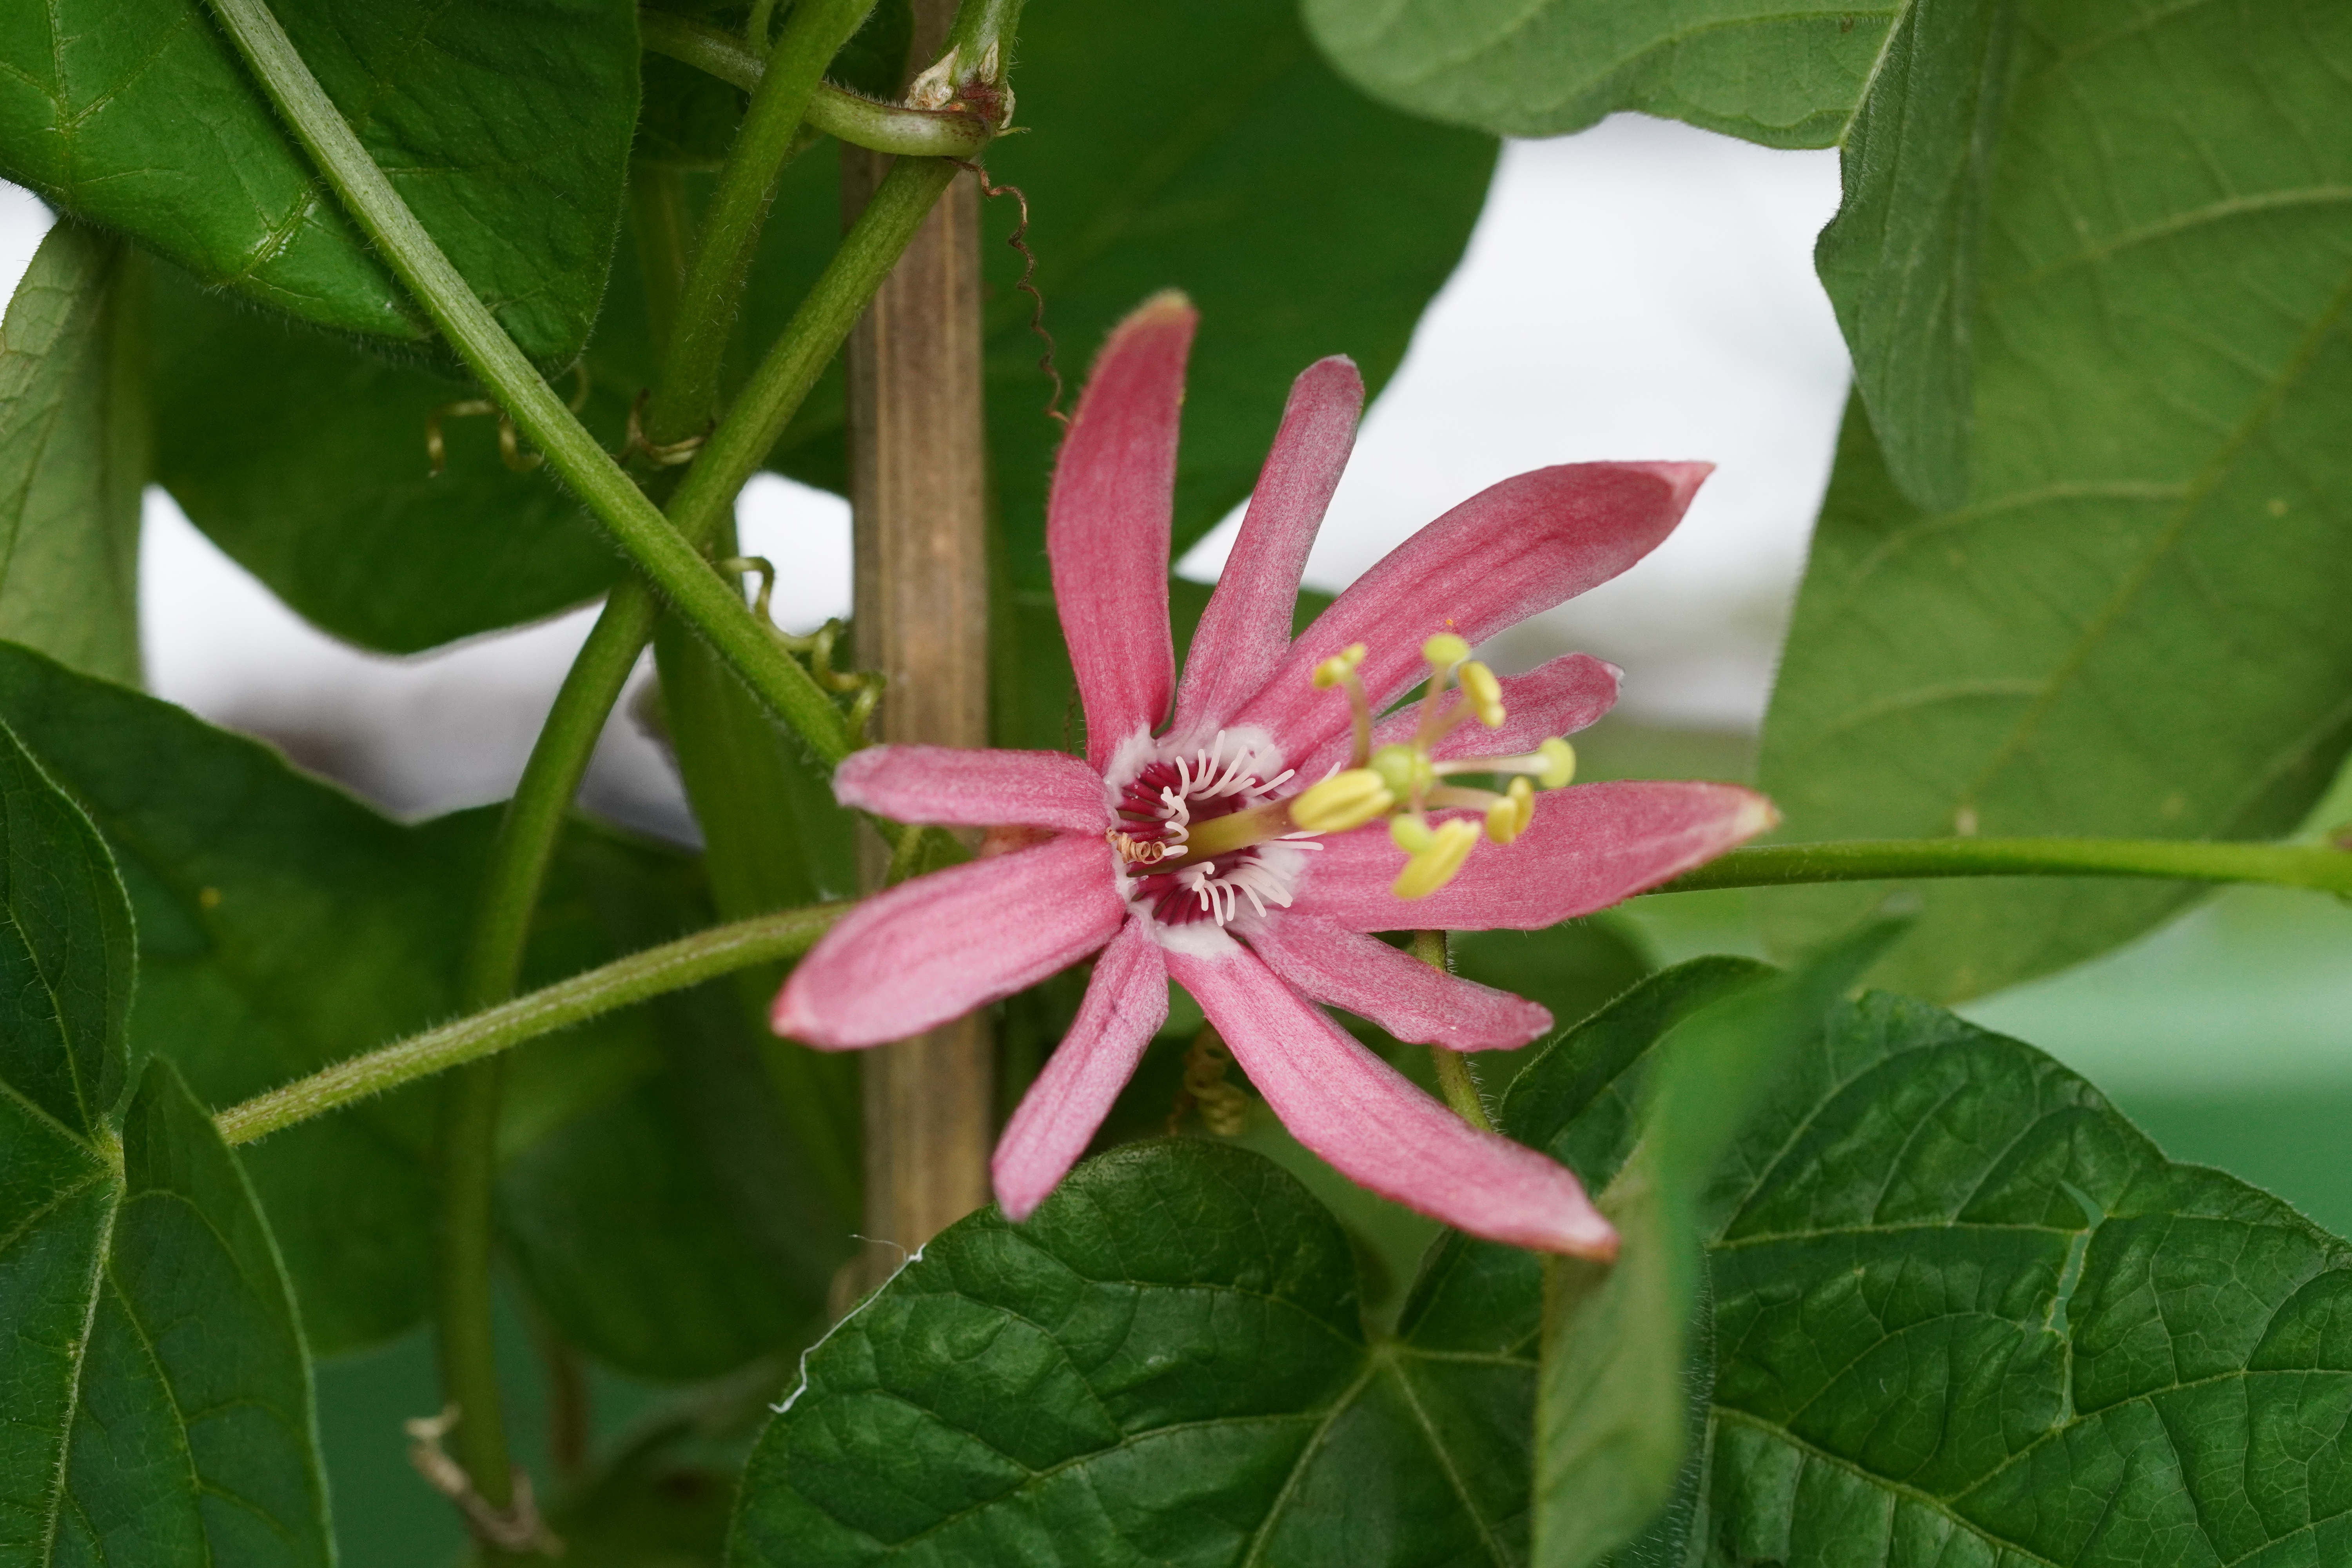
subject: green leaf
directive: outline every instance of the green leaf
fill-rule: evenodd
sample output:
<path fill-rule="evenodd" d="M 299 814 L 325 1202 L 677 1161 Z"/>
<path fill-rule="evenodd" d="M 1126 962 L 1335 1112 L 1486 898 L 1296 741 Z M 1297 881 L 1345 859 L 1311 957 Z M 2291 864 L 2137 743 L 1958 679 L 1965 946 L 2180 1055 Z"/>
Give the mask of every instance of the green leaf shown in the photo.
<path fill-rule="evenodd" d="M 325 0 L 284 0 L 273 8 L 312 71 L 435 238 L 528 353 L 551 364 L 569 361 L 587 338 L 610 263 L 636 103 L 638 64 L 634 7 L 614 0 L 549 0 L 523 8 L 480 0 L 389 0 L 356 8 Z M 198 0 L 59 0 L 11 9 L 0 24 L 0 172 L 69 213 L 131 237 L 241 298 L 378 342 L 421 343 L 432 329 L 358 234 Z"/>
<path fill-rule="evenodd" d="M 68 220 L 54 226 L 37 251 L 9 304 L 0 340 L 0 637 L 37 647 L 78 668 L 126 683 L 138 682 L 137 559 L 141 495 L 148 463 L 142 280 L 122 243 Z"/>
<path fill-rule="evenodd" d="M 1843 204 L 1816 245 L 1816 266 L 1855 358 L 1855 382 L 1880 433 L 1885 460 L 1906 493 L 1944 510 L 1967 501 L 1977 285 L 1997 147 L 2007 101 L 2016 10 L 2011 0 L 1925 0 L 1909 5 L 1893 29 L 1873 86 L 1842 140 Z"/>
<path fill-rule="evenodd" d="M 2338 1561 L 2348 1548 L 2341 1489 L 2352 1373 L 2336 1324 L 2352 1292 L 2352 1252 L 2276 1201 L 2216 1172 L 2169 1163 L 2093 1089 L 2038 1052 L 1907 999 L 1874 995 L 1840 1011 L 1823 1051 L 1741 1142 L 1715 1192 L 1714 1290 L 1718 1364 L 1696 1541 L 1706 1561 L 1813 1560 L 1828 1541 L 1878 1542 L 1868 1561 L 1888 1561 L 1935 1542 L 1948 1560 L 2106 1563 Z"/>
<path fill-rule="evenodd" d="M 1587 1562 L 1668 1506 L 1616 1562 L 2336 1562 L 2352 1543 L 2337 1478 L 2351 1457 L 2352 1370 L 2336 1327 L 2352 1291 L 2352 1252 L 2277 1202 L 2216 1173 L 2170 1164 L 2086 1085 L 2034 1050 L 1905 998 L 1832 999 L 1870 956 L 1871 934 L 1790 981 L 1740 959 L 1705 959 L 1653 977 L 1548 1050 L 1513 1086 L 1505 1127 L 1612 1189 L 1629 1226 L 1625 1264 L 1570 1308 L 1577 1337 L 1556 1337 L 1547 1413 L 1578 1441 L 1543 1448 L 1546 1531 L 1579 1504 L 1595 1511 L 1546 1541 L 1545 1563 Z M 1123 1560 L 1139 1552 L 1196 1563 L 1525 1561 L 1543 1279 L 1532 1255 L 1450 1234 L 1432 1251 L 1392 1341 L 1366 1337 L 1345 1233 L 1286 1176 L 1228 1144 L 1187 1141 L 1132 1145 L 1087 1163 L 1023 1226 L 984 1212 L 947 1231 L 804 1358 L 803 1384 L 761 1439 L 747 1474 L 730 1560 L 749 1565 Z M 1715 1352 L 1685 1384 L 1677 1333 L 1696 1285 L 1659 1237 L 1705 1238 L 1708 1287 L 1689 1342 Z M 1699 1443 L 1675 1473 L 1686 1410 Z"/>
<path fill-rule="evenodd" d="M 11 1348 L 0 1365 L 0 1402 L 9 1414 L 0 1442 L 0 1557 L 12 1564 L 235 1563 L 262 1568 L 332 1563 L 325 1482 L 318 1457 L 310 1363 L 282 1266 L 239 1165 L 167 1061 L 150 1063 L 120 1125 L 80 1135 L 40 1115 L 23 1100 L 0 1094 L 0 1335 Z"/>
<path fill-rule="evenodd" d="M 618 576 L 619 560 L 571 496 L 544 470 L 516 474 L 500 459 L 495 418 L 450 416 L 443 421 L 447 467 L 437 478 L 428 468 L 425 432 L 435 411 L 467 395 L 463 386 L 205 293 L 175 268 L 156 268 L 155 460 L 157 476 L 200 529 L 312 624 L 365 647 L 402 654 L 548 616 L 604 593 Z M 583 416 L 600 438 L 617 449 L 638 383 L 597 380 Z"/>
<path fill-rule="evenodd" d="M 1369 93 L 1415 113 L 1507 135 L 1547 136 L 1581 130 L 1614 110 L 1637 110 L 1777 147 L 1824 146 L 1834 141 L 1868 81 L 1891 22 L 1904 7 L 1888 0 L 1860 7 L 1819 0 L 1303 0 L 1305 17 L 1318 42 L 1345 74 Z"/>
<path fill-rule="evenodd" d="M 167 1062 L 150 1063 L 127 1107 L 121 1105 L 131 1058 L 125 1024 L 136 965 L 128 897 L 95 827 L 0 725 L 0 825 L 5 934 L 0 934 L 0 1561 L 24 1565 L 113 1561 L 322 1564 L 331 1561 L 306 1350 L 277 1252 L 236 1161 Z"/>
<path fill-rule="evenodd" d="M 797 1350 L 818 1328 L 835 1269 L 853 1254 L 852 1219 L 818 1168 L 761 1055 L 763 1009 L 746 1007 L 744 991 L 718 981 L 529 1045 L 510 1058 L 499 1197 L 502 1235 L 540 1311 L 573 1344 L 607 1366 L 661 1381 L 713 1377 L 768 1353 Z M 607 835 L 573 832 L 541 904 L 527 983 L 540 984 L 711 923 L 709 898 L 694 864 Z"/>
<path fill-rule="evenodd" d="M 203 1102 L 217 1110 L 453 1015 L 457 968 L 496 807 L 408 827 L 290 768 L 268 748 L 209 726 L 169 704 L 70 672 L 28 651 L 0 646 L 0 712 L 85 807 L 115 851 L 137 912 L 143 958 L 130 1029 L 133 1047 L 172 1058 Z M 517 1053 L 503 1137 L 519 1206 L 508 1228 L 526 1278 L 593 1282 L 580 1312 L 606 1311 L 623 1327 L 603 1335 L 575 1324 L 583 1346 L 620 1365 L 670 1360 L 715 1372 L 798 1333 L 846 1228 L 801 1194 L 815 1190 L 775 1127 L 774 1089 L 761 1074 L 749 1020 L 722 991 L 617 1014 Z M 327 1352 L 352 1349 L 393 1336 L 421 1318 L 431 1272 L 429 1152 L 436 1087 L 425 1082 L 269 1137 L 242 1155 L 288 1261 L 312 1342 Z M 710 922 L 697 868 L 686 858 L 577 826 L 560 850 L 526 968 L 526 984 L 543 984 Z M 732 1337 L 698 1336 L 681 1318 L 673 1347 L 648 1352 L 644 1303 L 666 1293 L 709 1303 Z M 534 1180 L 562 1184 L 569 1208 L 524 1204 Z M 603 1148 L 587 1133 L 599 1124 L 621 1142 Z"/>
<path fill-rule="evenodd" d="M 1898 928 L 1882 925 L 1861 931 L 1798 972 L 1743 985 L 1734 967 L 1689 966 L 1632 1017 L 1654 1025 L 1684 1012 L 1663 1040 L 1638 1142 L 1600 1202 L 1621 1231 L 1622 1257 L 1612 1268 L 1565 1258 L 1548 1262 L 1534 1477 L 1536 1557 L 1549 1568 L 1583 1568 L 1635 1538 L 1659 1516 L 1674 1493 L 1691 1434 L 1688 1335 L 1702 1272 L 1696 1210 L 1701 1194 L 1734 1136 L 1801 1049 L 1819 1043 L 1827 1009 L 1877 956 Z M 1557 1080 L 1557 1069 L 1538 1065 L 1537 1081 Z M 1513 1106 L 1525 1119 L 1532 1101 Z"/>
<path fill-rule="evenodd" d="M 1178 1141 L 1133 1145 L 1089 1163 L 1023 1226 L 985 1210 L 946 1231 L 803 1359 L 804 1383 L 761 1437 L 747 1473 L 729 1561 L 741 1563 L 994 1563 L 1154 1558 L 1194 1563 L 1385 1563 L 1522 1559 L 1533 1325 L 1498 1325 L 1475 1289 L 1427 1305 L 1393 1342 L 1366 1341 L 1348 1237 L 1295 1181 L 1262 1158 L 1217 1142 Z"/>
<path fill-rule="evenodd" d="M 131 1034 L 134 1050 L 171 1058 L 202 1102 L 218 1109 L 451 1014 L 453 977 L 472 879 L 446 826 L 407 829 L 336 790 L 296 773 L 270 750 L 146 696 L 74 674 L 26 650 L 0 646 L 0 713 L 89 814 L 114 850 L 136 912 L 142 955 Z M 430 1137 L 431 1099 L 408 1090 L 295 1129 L 247 1150 L 243 1158 L 286 1255 L 312 1339 L 323 1351 L 347 1348 L 395 1333 L 421 1312 L 428 1267 L 429 1193 L 418 1160 Z"/>
<path fill-rule="evenodd" d="M 91 822 L 53 782 L 5 723 L 0 723 L 0 838 L 5 838 L 5 858 L 0 861 L 0 1079 L 26 1115 L 55 1123 L 64 1133 L 85 1140 L 96 1136 L 110 1120 L 129 1084 L 132 1058 L 125 1039 L 134 969 L 131 916 L 113 862 Z"/>
<path fill-rule="evenodd" d="M 1737 1136 L 1693 1206 L 1707 1245 L 1714 1363 L 1703 1377 L 1704 1439 L 1675 1509 L 1632 1552 L 1633 1561 L 1720 1563 L 2334 1561 L 2345 1549 L 2335 1476 L 2352 1449 L 2333 1410 L 2352 1408 L 2352 1366 L 2324 1328 L 2352 1290 L 2352 1253 L 2274 1200 L 2217 1173 L 2169 1163 L 2090 1087 L 2029 1046 L 1978 1029 L 1925 1003 L 1878 994 L 1838 1005 Z M 1523 1138 L 1556 1123 L 1549 1146 L 1595 1182 L 1637 1160 L 1634 1109 L 1661 1067 L 1710 969 L 1748 1005 L 1769 995 L 1753 965 L 1707 959 L 1658 975 L 1555 1047 L 1506 1102 L 1509 1129 Z"/>
<path fill-rule="evenodd" d="M 2102 0 L 2020 10 L 2002 94 L 1982 92 L 1984 50 L 1950 41 L 1883 74 L 1847 153 L 1852 211 L 1823 243 L 1824 270 L 1851 323 L 1872 433 L 1851 409 L 1766 728 L 1759 776 L 1799 840 L 1960 834 L 2265 838 L 2289 831 L 2326 787 L 2352 742 L 2352 629 L 2339 586 L 2352 575 L 2352 325 L 2351 119 L 2337 111 L 2352 51 L 2352 12 L 2320 4 L 2161 9 Z M 2133 937 L 2179 908 L 2186 893 L 2162 885 L 2039 881 L 1924 887 L 1924 928 L 1890 968 L 1890 984 L 1940 1000 L 1973 994 L 2074 963 Z M 1776 892 L 1761 907 L 1775 945 L 1797 946 L 1845 921 L 1878 890 Z M 1965 431 L 1967 504 L 1939 507 Z M 1922 14 L 1914 41 L 1927 47 L 1943 25 Z"/>

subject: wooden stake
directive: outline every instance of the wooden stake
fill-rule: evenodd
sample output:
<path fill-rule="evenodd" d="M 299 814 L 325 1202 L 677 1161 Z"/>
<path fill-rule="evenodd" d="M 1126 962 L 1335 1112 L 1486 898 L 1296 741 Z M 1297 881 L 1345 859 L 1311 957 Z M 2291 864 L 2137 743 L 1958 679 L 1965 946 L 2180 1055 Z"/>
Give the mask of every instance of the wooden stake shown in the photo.
<path fill-rule="evenodd" d="M 987 745 L 985 465 L 978 247 L 978 193 L 971 175 L 961 174 L 940 202 L 851 337 L 847 359 L 855 543 L 855 605 L 858 663 L 888 678 L 874 730 L 883 742 Z M 987 1162 L 993 1138 L 992 1042 L 984 1018 L 972 1017 L 865 1054 L 865 1148 L 867 1283 L 878 1283 L 915 1247 L 990 1199 Z M 953 0 L 915 0 L 914 66 L 924 66 L 939 52 L 955 9 Z M 879 182 L 888 159 L 844 148 L 845 213 L 855 214 Z M 878 884 L 883 862 L 878 840 L 867 846 L 868 885 Z"/>

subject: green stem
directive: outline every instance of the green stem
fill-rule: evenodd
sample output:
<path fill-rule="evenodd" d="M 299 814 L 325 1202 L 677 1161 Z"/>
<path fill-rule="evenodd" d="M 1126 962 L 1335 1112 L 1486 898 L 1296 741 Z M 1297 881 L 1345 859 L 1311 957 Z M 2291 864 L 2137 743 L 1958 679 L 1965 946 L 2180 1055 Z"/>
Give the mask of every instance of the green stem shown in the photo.
<path fill-rule="evenodd" d="M 668 165 L 640 162 L 632 166 L 629 186 L 632 222 L 646 308 L 649 333 L 656 355 L 665 354 L 677 314 L 691 247 L 680 171 Z"/>
<path fill-rule="evenodd" d="M 792 9 L 727 154 L 699 232 L 655 392 L 646 407 L 647 437 L 658 446 L 698 433 L 718 405 L 719 361 L 732 329 L 754 249 L 781 171 L 788 161 L 812 94 L 829 62 L 862 23 L 874 0 L 803 0 Z"/>
<path fill-rule="evenodd" d="M 693 463 L 668 510 L 679 531 L 698 545 L 706 543 L 730 512 L 735 494 L 766 458 L 807 395 L 958 170 L 944 160 L 902 158 L 895 163 L 799 308 L 787 330 L 767 352 Z M 824 698 L 829 727 L 802 726 L 791 713 L 777 708 L 827 763 L 836 763 L 856 745 L 838 709 Z M 824 696 L 802 667 L 788 660 L 793 670 L 821 700 Z M 721 656 L 735 663 L 725 648 L 706 637 Z"/>
<path fill-rule="evenodd" d="M 805 124 L 847 143 L 894 155 L 975 159 L 992 139 L 992 130 L 976 115 L 956 110 L 921 110 L 881 103 L 826 82 L 820 82 L 805 105 Z M 639 14 L 643 47 L 680 61 L 748 92 L 759 89 L 768 64 L 740 37 L 667 13 L 647 10 Z"/>
<path fill-rule="evenodd" d="M 1472 1127 L 1491 1132 L 1496 1128 L 1477 1081 L 1465 1055 L 1441 1047 L 1429 1047 L 1434 1073 L 1440 1090 L 1451 1109 Z M 1413 955 L 1441 972 L 1450 972 L 1447 934 L 1443 931 L 1420 931 L 1412 933 L 1412 949 Z"/>
<path fill-rule="evenodd" d="M 612 595 L 562 682 L 504 815 L 467 951 L 461 998 L 468 1012 L 502 1002 L 511 995 L 519 980 L 533 911 L 563 825 L 612 706 L 631 673 L 657 614 L 657 604 L 641 588 L 630 594 L 625 584 Z"/>
<path fill-rule="evenodd" d="M 211 0 L 216 16 L 289 124 L 360 226 L 479 380 L 662 594 L 770 707 L 835 760 L 853 745 L 837 706 L 751 616 L 738 590 L 720 579 L 691 542 L 671 525 L 604 450 L 510 339 L 412 213 L 310 73 L 263 0 Z M 765 453 L 764 445 L 725 490 L 726 500 Z"/>
<path fill-rule="evenodd" d="M 2352 895 L 2352 854 L 2334 848 L 2264 844 L 2053 837 L 1863 841 L 1775 846 L 1735 850 L 1655 889 L 1661 892 L 1849 881 L 2005 876 L 2111 876 L 2174 880 L 2261 883 Z"/>
<path fill-rule="evenodd" d="M 221 1111 L 215 1120 L 226 1142 L 246 1143 L 404 1084 L 482 1058 L 606 1013 L 749 967 L 793 958 L 806 952 L 852 906 L 835 902 L 772 914 L 709 929 L 634 954 L 332 1067 Z"/>
<path fill-rule="evenodd" d="M 443 1086 L 434 1152 L 438 1191 L 435 1290 L 436 1352 L 445 1401 L 457 1407 L 459 1418 L 447 1436 L 447 1447 L 485 1502 L 500 1510 L 512 1501 L 512 1472 L 497 1367 L 490 1264 L 495 1185 L 496 1131 L 502 1084 L 502 1060 L 477 1063 L 451 1076 Z"/>

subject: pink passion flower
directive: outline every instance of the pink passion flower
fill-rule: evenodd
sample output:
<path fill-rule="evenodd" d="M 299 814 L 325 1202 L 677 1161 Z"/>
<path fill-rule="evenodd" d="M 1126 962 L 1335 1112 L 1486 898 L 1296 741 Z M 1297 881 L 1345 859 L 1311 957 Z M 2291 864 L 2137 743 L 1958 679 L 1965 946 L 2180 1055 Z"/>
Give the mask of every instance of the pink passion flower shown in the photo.
<path fill-rule="evenodd" d="M 864 1047 L 915 1035 L 1098 953 L 1076 1020 L 1006 1127 L 992 1167 L 1006 1215 L 1025 1218 L 1082 1154 L 1166 1016 L 1171 977 L 1195 997 L 1257 1089 L 1301 1142 L 1370 1191 L 1476 1235 L 1534 1248 L 1606 1258 L 1616 1237 L 1569 1171 L 1538 1152 L 1466 1124 L 1336 1025 L 1319 1004 L 1367 1017 L 1399 1039 L 1465 1051 L 1518 1047 L 1551 1028 L 1542 1006 L 1438 971 L 1368 933 L 1414 929 L 1540 929 L 1603 908 L 1709 859 L 1773 823 L 1772 807 L 1751 791 L 1705 783 L 1604 783 L 1531 794 L 1530 778 L 1564 784 L 1570 754 L 1561 736 L 1595 721 L 1614 701 L 1620 671 L 1580 654 L 1500 680 L 1467 658 L 1469 647 L 1620 574 L 1667 536 L 1709 468 L 1686 463 L 1581 464 L 1545 468 L 1496 484 L 1427 526 L 1360 578 L 1295 642 L 1289 629 L 1307 554 L 1351 448 L 1363 388 L 1351 362 L 1327 358 L 1301 374 L 1178 684 L 1166 592 L 1180 404 L 1196 311 L 1173 294 L 1149 302 L 1116 329 L 1095 367 L 1060 454 L 1050 494 L 1046 541 L 1057 603 L 1087 720 L 1089 754 L 877 745 L 845 761 L 834 783 L 842 803 L 906 823 L 994 828 L 982 859 L 908 881 L 859 904 L 795 968 L 772 1011 L 777 1032 L 822 1048 Z M 1449 781 L 1461 773 L 1510 776 L 1508 792 L 1465 789 Z M 1373 721 L 1424 679 L 1430 693 L 1412 708 Z"/>

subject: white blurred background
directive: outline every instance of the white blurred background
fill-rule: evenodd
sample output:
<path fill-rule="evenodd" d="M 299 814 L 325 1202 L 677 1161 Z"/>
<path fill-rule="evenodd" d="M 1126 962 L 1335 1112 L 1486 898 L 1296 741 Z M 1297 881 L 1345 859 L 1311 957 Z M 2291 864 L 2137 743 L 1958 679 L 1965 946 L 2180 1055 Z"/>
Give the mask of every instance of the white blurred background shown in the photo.
<path fill-rule="evenodd" d="M 1425 316 L 1401 372 L 1374 405 L 1308 571 L 1312 585 L 1336 590 L 1424 521 L 1491 482 L 1540 464 L 1599 458 L 1707 458 L 1719 467 L 1674 539 L 1627 575 L 1502 640 L 1496 659 L 1518 668 L 1570 646 L 1609 657 L 1629 670 L 1622 715 L 1649 731 L 1710 741 L 1694 755 L 1735 758 L 1759 720 L 1846 388 L 1847 357 L 1811 265 L 1811 244 L 1839 197 L 1834 153 L 1771 152 L 1672 123 L 1623 115 L 1573 139 L 1510 145 L 1464 264 Z M 162 492 L 150 492 L 143 551 L 142 635 L 152 688 L 205 716 L 262 735 L 407 816 L 502 798 L 588 623 L 588 612 L 406 660 L 362 654 L 310 629 L 194 531 Z M 2299 895 L 2248 889 L 2225 895 L 2172 927 L 2084 969 L 1984 1001 L 1972 1014 L 2053 1049 L 2115 1090 L 2190 1096 L 2352 1078 L 2352 911 Z M 778 620 L 798 629 L 847 611 L 850 584 L 846 504 L 768 475 L 747 489 L 739 513 L 747 550 L 789 554 L 801 565 L 777 590 Z M 656 832 L 692 833 L 667 763 L 626 717 L 626 703 L 607 731 L 586 791 L 591 808 Z M 1652 900 L 1634 906 L 1664 955 L 1746 942 L 1737 901 Z M 49 220 L 29 195 L 0 186 L 0 284 L 12 285 Z M 1181 563 L 1188 576 L 1213 579 L 1238 519 L 1229 519 Z"/>

